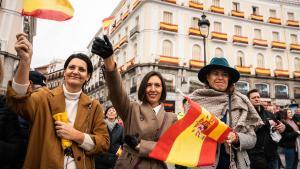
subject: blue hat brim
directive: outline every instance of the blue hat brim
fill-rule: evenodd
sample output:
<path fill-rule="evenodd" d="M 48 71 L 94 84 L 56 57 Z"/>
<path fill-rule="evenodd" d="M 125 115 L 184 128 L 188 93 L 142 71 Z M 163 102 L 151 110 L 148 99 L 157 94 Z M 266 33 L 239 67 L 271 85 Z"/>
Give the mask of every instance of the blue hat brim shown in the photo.
<path fill-rule="evenodd" d="M 208 65 L 207 65 L 201 69 L 200 70 L 198 73 L 198 78 L 202 83 L 206 83 L 207 79 L 207 75 L 211 70 L 220 69 L 224 70 L 229 73 L 230 77 L 230 79 L 229 79 L 231 83 L 234 83 L 238 81 L 240 77 L 240 73 L 237 70 L 230 67 L 225 66 L 221 65 L 212 64 Z"/>

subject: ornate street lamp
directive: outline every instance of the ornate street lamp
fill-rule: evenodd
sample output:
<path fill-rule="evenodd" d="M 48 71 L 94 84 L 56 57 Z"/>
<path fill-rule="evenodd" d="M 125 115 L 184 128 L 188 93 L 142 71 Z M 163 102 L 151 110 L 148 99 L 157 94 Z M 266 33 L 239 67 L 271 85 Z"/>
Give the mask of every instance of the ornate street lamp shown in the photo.
<path fill-rule="evenodd" d="M 210 23 L 208 19 L 206 19 L 206 15 L 204 14 L 200 17 L 202 18 L 198 20 L 198 24 L 200 32 L 200 36 L 204 37 L 203 38 L 204 54 L 204 66 L 206 66 L 206 38 L 208 38 L 209 32 Z"/>

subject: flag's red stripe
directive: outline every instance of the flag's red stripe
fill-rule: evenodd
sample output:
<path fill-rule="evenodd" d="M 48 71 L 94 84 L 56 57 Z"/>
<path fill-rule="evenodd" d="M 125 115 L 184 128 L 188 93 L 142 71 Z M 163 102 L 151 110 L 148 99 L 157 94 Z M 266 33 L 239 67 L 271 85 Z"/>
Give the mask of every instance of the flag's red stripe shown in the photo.
<path fill-rule="evenodd" d="M 217 142 L 207 137 L 206 137 L 204 141 L 203 142 L 201 150 L 199 157 L 198 165 L 196 166 L 208 166 L 213 165 L 216 159 Z"/>
<path fill-rule="evenodd" d="M 196 104 L 198 103 L 192 102 L 189 109 L 187 114 L 181 119 L 176 122 L 161 136 L 159 141 L 156 145 L 152 152 L 148 156 L 154 158 L 164 161 L 166 160 L 171 149 L 177 137 L 188 127 L 194 122 L 201 113 L 201 108 Z"/>
<path fill-rule="evenodd" d="M 112 16 L 107 18 L 106 18 L 101 21 L 103 22 L 114 19 L 114 17 Z"/>
<path fill-rule="evenodd" d="M 228 134 L 232 131 L 231 128 L 227 127 L 227 128 L 217 141 L 220 143 L 223 143 L 227 138 Z"/>
<path fill-rule="evenodd" d="M 40 9 L 36 9 L 38 10 L 35 10 L 31 12 L 27 12 L 23 10 L 22 13 L 22 15 L 29 16 L 31 16 L 45 19 L 49 19 L 53 20 L 62 21 L 67 20 L 72 18 L 74 16 L 67 15 L 67 14 L 60 11 L 52 10 Z"/>
<path fill-rule="evenodd" d="M 214 115 L 211 115 L 212 121 L 213 119 L 214 124 L 206 130 L 205 130 L 202 132 L 206 135 L 209 135 L 219 124 L 219 122 Z"/>

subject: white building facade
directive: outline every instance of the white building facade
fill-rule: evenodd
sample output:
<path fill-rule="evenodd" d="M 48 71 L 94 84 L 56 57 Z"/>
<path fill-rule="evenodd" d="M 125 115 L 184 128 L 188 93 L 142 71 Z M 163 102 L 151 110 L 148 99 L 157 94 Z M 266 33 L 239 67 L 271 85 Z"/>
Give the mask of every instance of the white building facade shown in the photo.
<path fill-rule="evenodd" d="M 112 14 L 116 18 L 109 30 L 110 39 L 114 46 L 115 58 L 126 88 L 132 99 L 137 99 L 137 89 L 144 75 L 151 70 L 155 70 L 161 72 L 166 80 L 168 91 L 167 101 L 170 111 L 180 111 L 182 96 L 175 92 L 177 88 L 186 93 L 190 93 L 194 90 L 203 86 L 196 77 L 204 62 L 203 41 L 198 28 L 198 20 L 204 12 L 211 24 L 206 46 L 207 64 L 213 56 L 226 58 L 231 66 L 236 68 L 241 74 L 240 80 L 236 85 L 239 90 L 244 93 L 254 88 L 258 88 L 265 100 L 281 105 L 285 105 L 295 101 L 300 104 L 300 30 L 299 26 L 300 16 L 300 1 L 294 0 L 230 0 L 226 1 L 216 0 L 133 0 L 129 1 L 121 1 Z M 95 99 L 101 97 L 106 100 L 107 92 L 103 85 L 103 79 L 97 56 L 91 55 L 96 71 L 87 89 Z M 101 28 L 97 36 L 103 34 Z"/>

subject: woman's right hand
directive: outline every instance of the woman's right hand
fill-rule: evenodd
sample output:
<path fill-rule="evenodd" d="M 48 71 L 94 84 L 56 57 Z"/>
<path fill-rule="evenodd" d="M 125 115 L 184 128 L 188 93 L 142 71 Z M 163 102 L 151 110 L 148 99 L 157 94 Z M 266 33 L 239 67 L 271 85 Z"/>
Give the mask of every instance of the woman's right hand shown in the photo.
<path fill-rule="evenodd" d="M 32 45 L 29 41 L 28 39 L 28 35 L 24 33 L 20 33 L 16 35 L 17 41 L 15 44 L 15 49 L 17 53 L 17 54 L 20 58 L 20 62 L 22 62 L 22 61 L 30 65 L 32 56 Z"/>
<path fill-rule="evenodd" d="M 97 36 L 93 42 L 92 49 L 92 53 L 96 54 L 103 58 L 105 60 L 107 58 L 111 57 L 113 53 L 113 47 L 111 43 L 106 35 L 105 36 L 104 34 L 103 39 L 102 39 L 98 37 Z"/>

